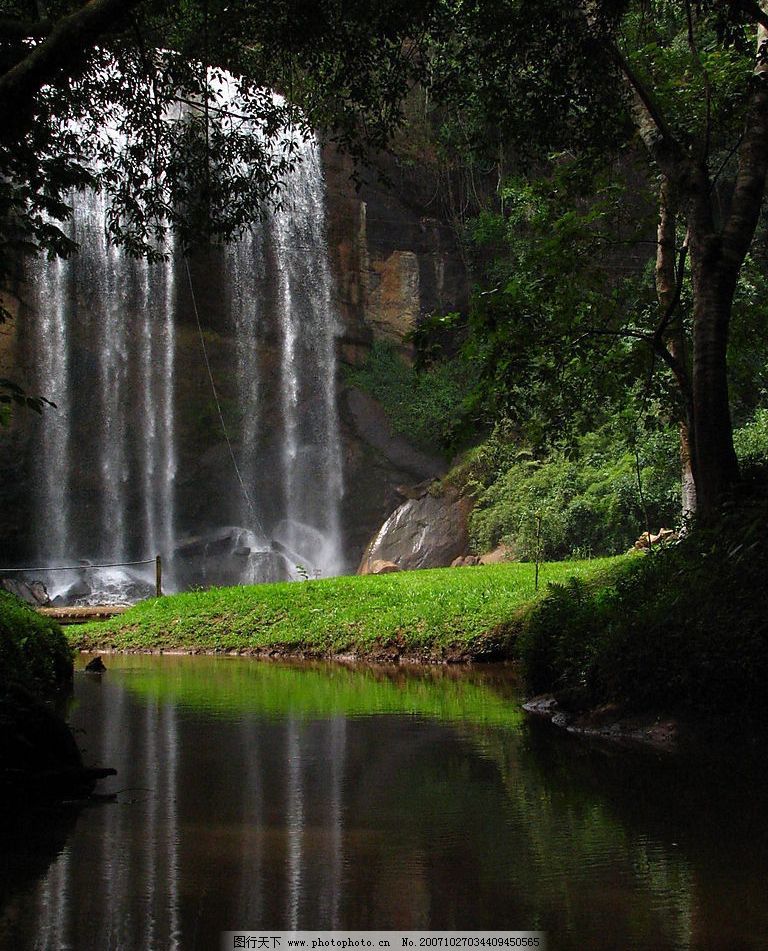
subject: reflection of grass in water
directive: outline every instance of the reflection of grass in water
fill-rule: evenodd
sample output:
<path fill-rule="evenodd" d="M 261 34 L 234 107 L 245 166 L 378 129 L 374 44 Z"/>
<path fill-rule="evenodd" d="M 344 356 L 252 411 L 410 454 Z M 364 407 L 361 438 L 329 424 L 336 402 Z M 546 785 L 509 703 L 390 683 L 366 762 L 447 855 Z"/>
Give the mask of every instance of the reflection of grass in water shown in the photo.
<path fill-rule="evenodd" d="M 409 714 L 452 721 L 463 721 L 516 728 L 521 723 L 521 713 L 514 693 L 505 699 L 483 682 L 482 676 L 434 670 L 416 672 L 395 668 L 350 668 L 337 665 L 290 665 L 239 658 L 219 659 L 204 657 L 148 657 L 134 655 L 112 658 L 111 672 L 130 671 L 124 682 L 130 691 L 152 698 L 223 715 L 251 712 L 274 717 L 292 715 L 310 718 L 322 718 L 339 715 Z"/>

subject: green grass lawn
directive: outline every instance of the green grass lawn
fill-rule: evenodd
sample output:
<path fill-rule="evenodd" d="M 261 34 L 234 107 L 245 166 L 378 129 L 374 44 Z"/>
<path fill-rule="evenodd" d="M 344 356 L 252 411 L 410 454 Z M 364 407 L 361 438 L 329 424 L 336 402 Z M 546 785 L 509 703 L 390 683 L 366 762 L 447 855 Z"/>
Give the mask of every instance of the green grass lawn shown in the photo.
<path fill-rule="evenodd" d="M 325 655 L 356 654 L 383 658 L 401 655 L 435 659 L 502 656 L 507 650 L 522 608 L 534 598 L 534 564 L 503 564 L 499 565 L 426 570 L 365 577 L 350 576 L 312 581 L 213 589 L 148 600 L 110 620 L 67 629 L 72 644 L 80 649 L 243 651 Z M 618 559 L 597 559 L 588 561 L 547 563 L 540 566 L 540 594 L 548 582 L 561 581 L 572 575 L 592 576 Z"/>

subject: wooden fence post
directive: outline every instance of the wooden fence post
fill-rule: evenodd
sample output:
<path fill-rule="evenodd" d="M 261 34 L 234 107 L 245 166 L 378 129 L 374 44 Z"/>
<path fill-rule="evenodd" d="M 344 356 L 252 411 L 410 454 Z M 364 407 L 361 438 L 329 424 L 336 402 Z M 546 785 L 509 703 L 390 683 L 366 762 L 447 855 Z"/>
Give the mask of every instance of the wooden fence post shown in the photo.
<path fill-rule="evenodd" d="M 536 539 L 535 584 L 535 592 L 538 592 L 539 582 L 540 547 L 542 520 L 542 516 L 540 512 L 536 516 Z"/>

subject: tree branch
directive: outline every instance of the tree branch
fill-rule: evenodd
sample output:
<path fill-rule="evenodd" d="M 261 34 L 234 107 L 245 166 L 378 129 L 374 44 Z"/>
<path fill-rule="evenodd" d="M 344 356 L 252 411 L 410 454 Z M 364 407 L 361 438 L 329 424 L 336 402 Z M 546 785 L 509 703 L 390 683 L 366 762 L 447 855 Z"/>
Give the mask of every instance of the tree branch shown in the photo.
<path fill-rule="evenodd" d="M 71 78 L 84 67 L 89 55 L 100 36 L 114 28 L 115 24 L 143 0 L 89 0 L 78 10 L 62 18 L 54 25 L 46 39 L 31 49 L 27 56 L 0 77 L 0 139 L 6 143 L 11 143 L 22 135 L 32 122 L 35 97 L 45 85 L 54 84 L 63 77 Z"/>
<path fill-rule="evenodd" d="M 52 23 L 48 20 L 29 21 L 6 17 L 0 17 L 0 36 L 6 41 L 16 41 L 39 38 L 47 35 L 51 32 Z"/>
<path fill-rule="evenodd" d="M 604 46 L 623 76 L 633 95 L 639 132 L 647 148 L 655 160 L 663 166 L 680 155 L 681 150 L 660 108 L 647 88 L 624 55 L 611 39 L 605 37 Z"/>

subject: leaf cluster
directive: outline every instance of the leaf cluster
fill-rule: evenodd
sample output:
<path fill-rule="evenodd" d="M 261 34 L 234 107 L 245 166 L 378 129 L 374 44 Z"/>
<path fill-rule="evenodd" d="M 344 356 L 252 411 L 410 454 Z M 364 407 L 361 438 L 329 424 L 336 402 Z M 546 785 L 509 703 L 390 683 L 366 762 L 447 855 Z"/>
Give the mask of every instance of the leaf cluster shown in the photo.
<path fill-rule="evenodd" d="M 111 239 L 133 255 L 161 256 L 170 231 L 177 233 L 184 247 L 235 237 L 270 204 L 278 203 L 281 180 L 299 159 L 301 138 L 313 129 L 331 130 L 336 143 L 359 154 L 383 144 L 401 118 L 400 102 L 420 71 L 419 40 L 428 25 L 434 4 L 423 0 L 406 4 L 283 0 L 280 4 L 257 2 L 234 6 L 222 0 L 164 3 L 145 0 L 134 5 L 132 20 L 117 23 L 94 44 L 85 41 L 82 49 L 63 52 L 60 73 L 40 89 L 20 125 L 23 135 L 0 134 L 0 279 L 11 280 L 18 254 L 38 250 L 67 257 L 77 247 L 67 224 L 71 191 L 92 188 L 104 190 L 111 208 L 108 227 Z M 25 59 L 45 37 L 34 35 L 62 15 L 81 9 L 75 2 L 50 5 L 50 20 L 29 26 L 29 37 L 12 33 L 0 39 L 0 70 L 25 65 Z M 14 0 L 0 0 L 0 17 L 22 33 L 27 12 Z"/>

